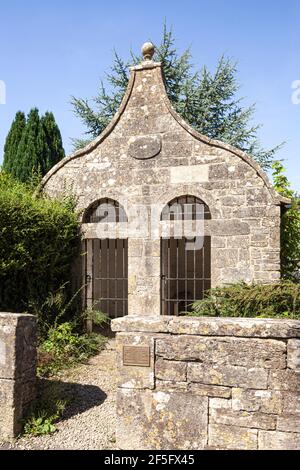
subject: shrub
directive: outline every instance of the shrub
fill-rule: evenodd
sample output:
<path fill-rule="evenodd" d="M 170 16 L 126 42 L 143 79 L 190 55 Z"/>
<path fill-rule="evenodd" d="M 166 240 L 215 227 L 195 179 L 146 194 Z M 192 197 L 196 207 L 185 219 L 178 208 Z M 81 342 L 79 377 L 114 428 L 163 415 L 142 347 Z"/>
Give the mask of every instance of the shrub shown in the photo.
<path fill-rule="evenodd" d="M 31 311 L 33 305 L 37 306 L 42 305 L 49 292 L 55 292 L 68 281 L 73 260 L 79 253 L 80 239 L 78 217 L 75 211 L 75 201 L 69 197 L 63 197 L 59 199 L 51 199 L 40 193 L 35 184 L 26 184 L 15 181 L 11 176 L 1 170 L 0 175 L 0 309 L 16 312 Z"/>
<path fill-rule="evenodd" d="M 284 279 L 300 281 L 300 199 L 296 192 L 290 188 L 292 187 L 285 174 L 285 169 L 280 161 L 275 161 L 272 166 L 273 172 L 274 187 L 277 192 L 290 199 L 291 203 L 288 208 L 284 208 L 282 211 L 281 224 L 281 274 Z"/>
<path fill-rule="evenodd" d="M 103 347 L 106 341 L 105 337 L 97 333 L 81 334 L 76 331 L 76 323 L 72 322 L 65 322 L 57 326 L 51 327 L 48 331 L 46 339 L 42 341 L 38 348 L 38 375 L 43 377 L 55 374 L 62 369 L 70 367 L 78 363 L 86 360 L 93 355 L 97 354 Z"/>
<path fill-rule="evenodd" d="M 238 317 L 277 317 L 300 318 L 300 284 L 289 281 L 283 281 L 276 283 L 267 285 L 261 284 L 252 284 L 240 283 L 211 289 L 203 300 L 193 303 L 192 308 L 192 312 L 186 313 L 187 315 L 198 316 Z"/>

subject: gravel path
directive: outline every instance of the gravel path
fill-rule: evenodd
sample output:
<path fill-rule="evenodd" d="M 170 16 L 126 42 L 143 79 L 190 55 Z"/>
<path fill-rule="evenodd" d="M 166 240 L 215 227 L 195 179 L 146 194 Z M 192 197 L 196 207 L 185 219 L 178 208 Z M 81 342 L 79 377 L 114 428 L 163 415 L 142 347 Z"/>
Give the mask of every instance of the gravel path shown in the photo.
<path fill-rule="evenodd" d="M 115 395 L 116 385 L 114 340 L 109 340 L 104 350 L 98 355 L 90 359 L 88 363 L 64 372 L 58 377 L 51 379 L 51 386 L 62 387 L 63 394 L 74 398 L 66 408 L 63 415 L 63 419 L 56 425 L 57 431 L 51 435 L 36 437 L 23 437 L 8 446 L 7 444 L 1 448 L 28 449 L 83 449 L 87 450 L 115 449 Z"/>

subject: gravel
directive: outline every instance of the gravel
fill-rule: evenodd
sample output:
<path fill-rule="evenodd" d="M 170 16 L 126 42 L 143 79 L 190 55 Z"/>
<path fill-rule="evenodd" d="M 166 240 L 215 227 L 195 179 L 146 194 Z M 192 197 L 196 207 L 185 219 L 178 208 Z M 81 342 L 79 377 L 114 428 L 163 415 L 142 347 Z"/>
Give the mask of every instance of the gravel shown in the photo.
<path fill-rule="evenodd" d="M 61 387 L 63 394 L 72 398 L 65 410 L 61 421 L 56 424 L 57 430 L 54 434 L 36 437 L 22 437 L 10 444 L 6 444 L 1 448 L 22 449 L 35 449 L 50 450 L 64 449 L 77 450 L 81 449 L 86 450 L 115 449 L 115 425 L 116 421 L 115 400 L 116 384 L 114 339 L 107 342 L 104 350 L 98 355 L 90 359 L 88 363 L 62 373 L 57 377 L 53 378 L 50 382 L 56 382 L 55 386 Z"/>

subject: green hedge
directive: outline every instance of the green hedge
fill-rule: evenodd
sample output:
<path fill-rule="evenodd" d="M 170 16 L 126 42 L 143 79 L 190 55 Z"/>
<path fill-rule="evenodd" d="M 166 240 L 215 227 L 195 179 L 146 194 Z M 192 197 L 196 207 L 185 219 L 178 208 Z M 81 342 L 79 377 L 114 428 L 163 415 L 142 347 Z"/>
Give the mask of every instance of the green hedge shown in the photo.
<path fill-rule="evenodd" d="M 185 314 L 195 316 L 241 317 L 281 317 L 300 319 L 300 284 L 289 281 L 282 281 L 280 282 L 266 285 L 262 284 L 250 284 L 240 283 L 228 286 L 214 288 L 209 291 L 203 300 L 195 302 L 192 306 L 192 311 Z"/>
<path fill-rule="evenodd" d="M 31 305 L 42 304 L 52 291 L 54 292 L 70 280 L 70 269 L 73 261 L 79 251 L 79 225 L 74 202 L 71 198 L 51 199 L 40 193 L 33 184 L 24 184 L 16 181 L 9 175 L 1 170 L 0 175 L 0 310 L 17 312 L 30 311 Z"/>

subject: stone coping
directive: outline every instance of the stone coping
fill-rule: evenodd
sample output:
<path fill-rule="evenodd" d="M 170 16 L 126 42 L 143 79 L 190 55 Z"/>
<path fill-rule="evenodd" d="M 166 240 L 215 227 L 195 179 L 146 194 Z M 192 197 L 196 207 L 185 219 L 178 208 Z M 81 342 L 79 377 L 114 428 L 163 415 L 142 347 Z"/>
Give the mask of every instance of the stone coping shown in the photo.
<path fill-rule="evenodd" d="M 0 317 L 5 317 L 9 316 L 18 318 L 21 317 L 34 317 L 35 319 L 35 315 L 30 314 L 26 313 L 22 313 L 6 312 L 0 312 Z"/>
<path fill-rule="evenodd" d="M 250 337 L 273 338 L 300 338 L 300 320 L 277 319 L 265 318 L 249 318 L 193 317 L 151 316 L 136 316 L 132 315 L 112 320 L 111 327 L 114 332 L 136 332 L 159 333 L 182 334 L 208 336 L 227 336 Z"/>
<path fill-rule="evenodd" d="M 24 318 L 29 319 L 36 319 L 35 315 L 24 313 L 20 313 L 4 312 L 0 312 L 0 321 L 3 320 L 7 321 L 9 318 L 9 321 L 17 321 Z"/>

